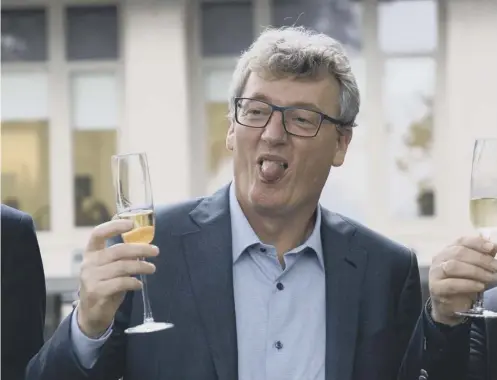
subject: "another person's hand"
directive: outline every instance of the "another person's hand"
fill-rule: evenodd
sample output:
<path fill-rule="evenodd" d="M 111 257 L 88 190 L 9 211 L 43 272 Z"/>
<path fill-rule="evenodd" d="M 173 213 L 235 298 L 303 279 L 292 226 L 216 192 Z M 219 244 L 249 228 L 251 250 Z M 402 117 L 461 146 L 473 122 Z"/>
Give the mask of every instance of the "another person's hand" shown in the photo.
<path fill-rule="evenodd" d="M 155 273 L 155 266 L 151 263 L 137 260 L 158 255 L 158 248 L 149 244 L 116 244 L 106 249 L 106 240 L 131 230 L 133 226 L 133 222 L 126 220 L 113 220 L 96 227 L 93 231 L 83 258 L 80 277 L 80 299 L 78 307 L 78 324 L 82 332 L 90 338 L 96 338 L 102 335 L 110 326 L 117 310 L 122 302 L 127 291 L 139 290 L 143 284 L 134 276 L 141 274 L 146 275 Z"/>
<path fill-rule="evenodd" d="M 429 286 L 432 303 L 432 318 L 437 322 L 448 325 L 453 326 L 462 322 L 464 318 L 454 313 L 469 310 L 476 298 L 478 293 L 484 291 L 487 285 L 497 280 L 497 262 L 494 258 L 497 252 L 497 245 L 479 236 L 473 237 L 462 237 L 435 256 L 429 271 Z"/>

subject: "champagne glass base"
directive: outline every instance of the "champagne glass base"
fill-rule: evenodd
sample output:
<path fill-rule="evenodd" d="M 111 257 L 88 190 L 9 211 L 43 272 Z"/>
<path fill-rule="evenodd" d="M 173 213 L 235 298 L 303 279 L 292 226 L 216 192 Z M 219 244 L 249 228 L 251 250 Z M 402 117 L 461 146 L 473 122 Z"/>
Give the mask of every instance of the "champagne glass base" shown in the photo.
<path fill-rule="evenodd" d="M 146 322 L 140 325 L 135 326 L 127 329 L 125 331 L 126 334 L 135 334 L 148 333 L 160 331 L 175 327 L 172 323 L 158 322 L 150 321 L 152 322 Z"/>
<path fill-rule="evenodd" d="M 497 312 L 492 311 L 479 308 L 475 308 L 467 311 L 461 312 L 456 312 L 457 315 L 466 317 L 475 318 L 497 318 Z"/>

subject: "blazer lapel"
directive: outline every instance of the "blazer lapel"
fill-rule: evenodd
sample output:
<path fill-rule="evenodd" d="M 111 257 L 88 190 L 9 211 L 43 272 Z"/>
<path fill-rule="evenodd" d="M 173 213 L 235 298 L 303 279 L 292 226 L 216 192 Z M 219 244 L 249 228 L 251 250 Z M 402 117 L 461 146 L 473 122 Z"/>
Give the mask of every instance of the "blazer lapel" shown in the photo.
<path fill-rule="evenodd" d="M 354 235 L 356 228 L 338 215 L 329 212 L 323 209 L 323 221 L 321 230 L 323 245 L 326 279 L 327 322 L 326 327 L 326 380 L 348 380 L 352 378 L 356 343 L 361 292 L 361 288 L 367 260 L 366 253 L 363 249 L 355 245 Z"/>
<path fill-rule="evenodd" d="M 229 196 L 228 187 L 225 187 L 212 196 L 204 199 L 190 215 L 195 224 L 191 231 L 186 232 L 183 236 L 184 251 L 193 289 L 200 315 L 203 321 L 208 341 L 219 380 L 234 380 L 238 379 L 236 324 L 233 288 L 231 223 L 229 209 Z"/>

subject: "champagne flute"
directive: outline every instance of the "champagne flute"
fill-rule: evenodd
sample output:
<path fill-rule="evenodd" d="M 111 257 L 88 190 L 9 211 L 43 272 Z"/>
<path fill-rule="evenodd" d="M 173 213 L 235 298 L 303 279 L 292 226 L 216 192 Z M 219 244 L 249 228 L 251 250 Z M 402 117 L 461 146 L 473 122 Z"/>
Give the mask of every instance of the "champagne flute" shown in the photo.
<path fill-rule="evenodd" d="M 473 157 L 471 180 L 471 189 L 470 212 L 472 223 L 482 236 L 497 243 L 497 201 L 497 138 L 488 138 L 484 139 L 477 139 L 474 146 Z M 470 310 L 457 313 L 458 315 L 477 318 L 497 318 L 497 312 L 484 309 L 483 298 L 483 293 L 479 293 L 475 302 Z"/>
<path fill-rule="evenodd" d="M 155 219 L 152 193 L 147 158 L 145 153 L 133 153 L 129 154 L 117 155 L 112 156 L 112 170 L 116 195 L 117 218 L 122 219 L 133 220 L 134 226 L 132 230 L 121 235 L 124 243 L 141 243 L 150 244 L 154 238 L 155 226 Z M 142 283 L 142 295 L 144 310 L 144 320 L 142 324 L 126 329 L 125 333 L 130 334 L 154 332 L 174 327 L 172 323 L 157 322 L 154 320 L 148 294 L 147 277 L 140 274 L 140 280 Z"/>

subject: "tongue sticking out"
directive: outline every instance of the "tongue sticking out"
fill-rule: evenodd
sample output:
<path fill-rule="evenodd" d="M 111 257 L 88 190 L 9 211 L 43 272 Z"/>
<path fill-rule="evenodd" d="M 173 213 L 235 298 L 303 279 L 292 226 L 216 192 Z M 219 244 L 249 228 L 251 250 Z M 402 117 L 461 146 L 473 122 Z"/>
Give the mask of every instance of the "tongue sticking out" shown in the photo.
<path fill-rule="evenodd" d="M 280 179 L 283 175 L 285 171 L 284 165 L 281 163 L 272 161 L 268 161 L 264 160 L 261 165 L 261 173 L 264 180 L 268 182 L 274 182 Z"/>

